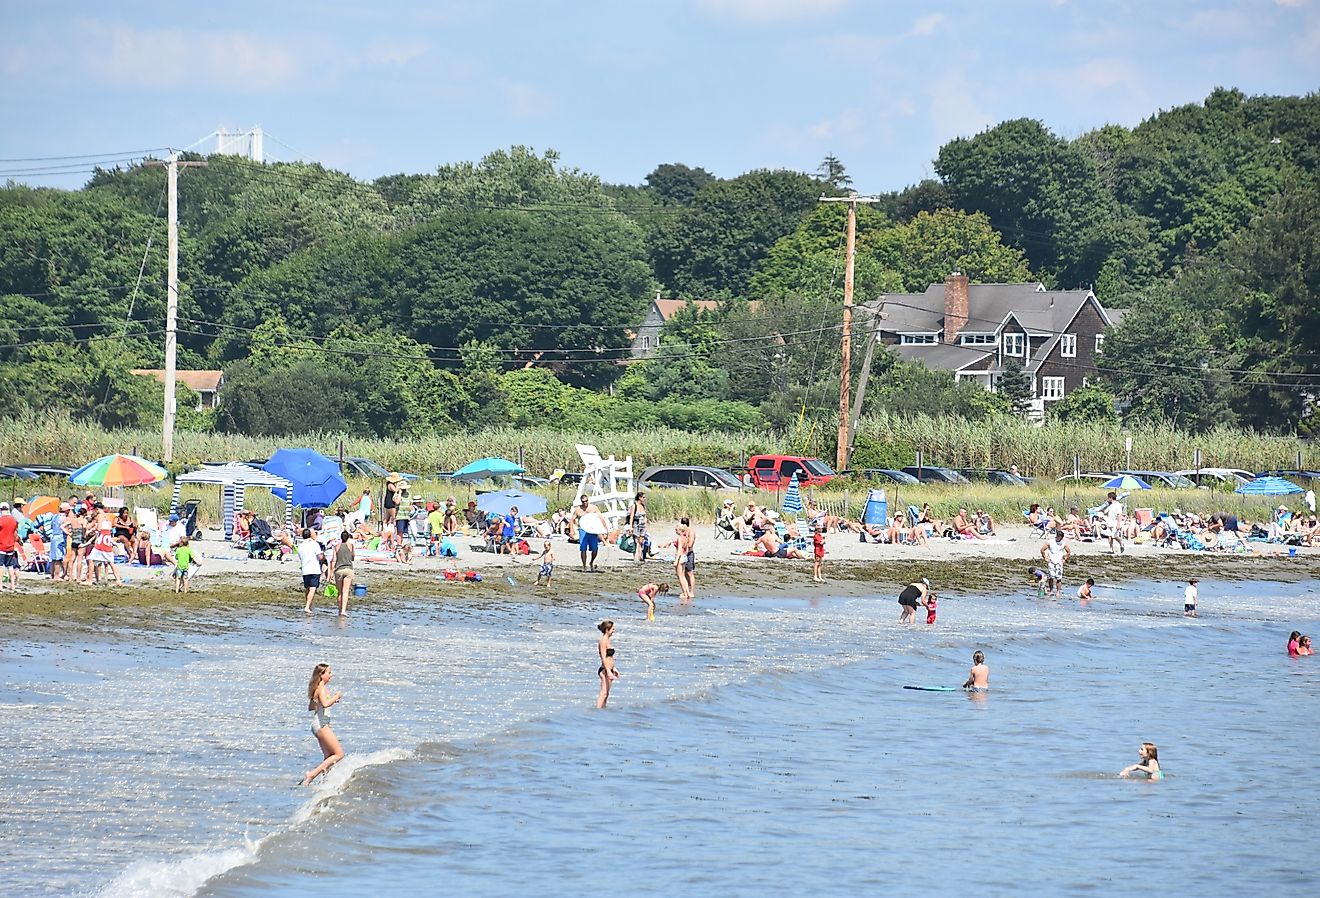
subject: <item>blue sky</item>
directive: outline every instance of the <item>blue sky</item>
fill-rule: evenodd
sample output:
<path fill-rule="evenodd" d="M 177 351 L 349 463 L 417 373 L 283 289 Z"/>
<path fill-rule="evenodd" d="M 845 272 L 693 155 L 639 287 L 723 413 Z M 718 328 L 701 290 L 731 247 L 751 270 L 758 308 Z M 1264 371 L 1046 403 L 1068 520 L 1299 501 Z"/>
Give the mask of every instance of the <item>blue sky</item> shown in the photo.
<path fill-rule="evenodd" d="M 1160 108 L 1201 100 L 1216 85 L 1239 87 L 1248 93 L 1299 94 L 1320 89 L 1320 0 L 1026 0 L 923 2 L 844 0 L 734 0 L 393 2 L 57 3 L 5 0 L 0 11 L 0 73 L 6 126 L 0 134 L 0 159 L 89 154 L 191 143 L 217 128 L 259 125 L 284 144 L 267 144 L 276 157 L 315 159 L 364 179 L 397 172 L 422 172 L 514 144 L 559 150 L 564 161 L 617 183 L 638 183 L 662 161 L 700 165 L 725 178 L 762 166 L 813 171 L 827 152 L 839 155 L 863 192 L 900 188 L 932 173 L 931 162 L 942 143 L 1011 117 L 1030 116 L 1069 138 L 1104 123 L 1135 124 Z M 75 188 L 85 174 L 26 180 Z M 0 179 L 23 165 L 0 161 Z"/>

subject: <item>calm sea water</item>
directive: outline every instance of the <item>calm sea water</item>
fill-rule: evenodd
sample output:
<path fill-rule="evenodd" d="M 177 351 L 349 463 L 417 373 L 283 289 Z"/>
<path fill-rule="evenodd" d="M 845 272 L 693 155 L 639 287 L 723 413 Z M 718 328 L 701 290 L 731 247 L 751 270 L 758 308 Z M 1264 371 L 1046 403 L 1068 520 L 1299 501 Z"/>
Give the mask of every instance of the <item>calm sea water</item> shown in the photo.
<path fill-rule="evenodd" d="M 946 597 L 937 627 L 899 627 L 894 599 L 706 599 L 689 611 L 666 606 L 652 625 L 622 596 L 586 604 L 396 602 L 359 612 L 342 629 L 330 615 L 173 620 L 70 641 L 9 640 L 0 661 L 0 876 L 6 895 L 185 896 L 357 896 L 386 894 L 571 895 L 604 890 L 646 895 L 919 893 L 975 895 L 1313 894 L 1320 658 L 1288 660 L 1283 647 L 1290 628 L 1320 635 L 1320 594 L 1315 583 L 1201 583 L 1201 619 L 1181 617 L 1181 585 L 1141 583 L 1106 591 L 1088 608 L 1021 595 Z M 315 790 L 291 786 L 319 758 L 301 698 L 313 663 L 330 660 L 346 697 L 332 716 L 350 756 Z M 614 616 L 621 678 L 606 712 L 595 711 L 595 621 Z M 977 647 L 987 652 L 994 687 L 988 696 L 906 691 L 903 684 L 959 685 Z M 1168 779 L 1156 784 L 1116 779 L 1143 739 L 1157 742 Z"/>

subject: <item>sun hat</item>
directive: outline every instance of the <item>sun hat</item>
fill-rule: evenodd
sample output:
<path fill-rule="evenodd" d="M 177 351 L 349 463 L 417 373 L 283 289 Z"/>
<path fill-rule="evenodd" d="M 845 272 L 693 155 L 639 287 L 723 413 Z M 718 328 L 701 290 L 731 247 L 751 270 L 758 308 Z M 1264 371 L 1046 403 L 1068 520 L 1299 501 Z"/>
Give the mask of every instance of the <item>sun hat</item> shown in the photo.
<path fill-rule="evenodd" d="M 180 521 L 180 515 L 172 513 L 169 517 L 169 522 L 173 523 Z"/>
<path fill-rule="evenodd" d="M 0 510 L 9 510 L 10 506 L 8 502 L 0 502 Z"/>
<path fill-rule="evenodd" d="M 922 583 L 928 587 L 930 586 L 929 581 L 927 578 L 923 577 L 921 580 Z"/>

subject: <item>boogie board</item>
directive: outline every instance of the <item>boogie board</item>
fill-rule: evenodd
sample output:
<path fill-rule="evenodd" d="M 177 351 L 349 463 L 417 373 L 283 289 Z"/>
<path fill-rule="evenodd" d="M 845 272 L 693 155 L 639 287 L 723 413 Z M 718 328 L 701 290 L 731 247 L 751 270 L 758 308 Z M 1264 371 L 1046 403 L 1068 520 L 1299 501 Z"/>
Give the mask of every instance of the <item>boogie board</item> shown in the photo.
<path fill-rule="evenodd" d="M 928 686 L 906 685 L 902 688 L 909 690 L 937 692 L 953 692 L 958 691 L 958 687 L 946 686 Z"/>
<path fill-rule="evenodd" d="M 598 512 L 594 512 L 582 516 L 579 520 L 578 525 L 583 532 L 599 536 L 607 533 L 609 529 L 606 521 L 603 515 Z"/>

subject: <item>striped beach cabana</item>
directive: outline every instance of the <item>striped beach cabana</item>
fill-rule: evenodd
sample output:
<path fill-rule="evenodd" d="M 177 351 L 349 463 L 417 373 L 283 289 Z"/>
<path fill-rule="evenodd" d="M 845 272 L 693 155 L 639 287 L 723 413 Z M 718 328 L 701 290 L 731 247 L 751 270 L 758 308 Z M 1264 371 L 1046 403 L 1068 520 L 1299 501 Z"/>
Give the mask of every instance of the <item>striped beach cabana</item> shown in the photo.
<path fill-rule="evenodd" d="M 235 512 L 242 509 L 246 490 L 251 487 L 291 490 L 292 486 L 288 480 L 252 466 L 239 463 L 229 463 L 221 465 L 210 466 L 176 477 L 171 504 L 171 513 L 176 513 L 179 507 L 181 490 L 185 483 L 219 485 L 222 489 L 223 534 L 227 540 L 233 536 Z M 286 501 L 285 530 L 292 533 L 292 503 Z"/>

